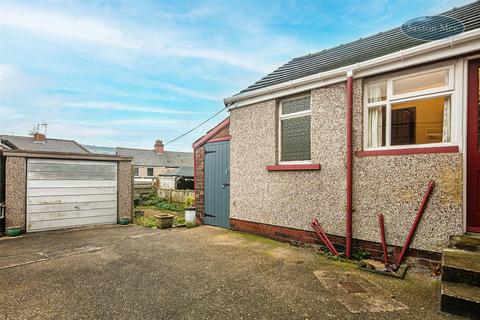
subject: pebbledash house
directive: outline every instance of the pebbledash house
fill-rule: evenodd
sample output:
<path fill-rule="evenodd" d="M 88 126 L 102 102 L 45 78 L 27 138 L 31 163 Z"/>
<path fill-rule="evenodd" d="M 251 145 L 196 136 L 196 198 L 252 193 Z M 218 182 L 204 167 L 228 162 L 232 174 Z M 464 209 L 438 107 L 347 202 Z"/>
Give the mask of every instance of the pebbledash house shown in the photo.
<path fill-rule="evenodd" d="M 194 144 L 196 165 L 197 209 L 200 205 L 199 219 L 206 224 L 216 224 L 238 230 L 260 234 L 286 241 L 318 243 L 318 239 L 310 226 L 311 219 L 317 219 L 336 246 L 352 251 L 367 250 L 373 257 L 381 255 L 378 216 L 380 212 L 384 214 L 387 245 L 396 252 L 402 247 L 408 234 L 429 181 L 434 181 L 435 185 L 408 252 L 409 261 L 432 267 L 436 265 L 451 236 L 480 232 L 480 145 L 479 125 L 480 2 L 475 2 L 440 14 L 463 23 L 463 32 L 429 41 L 412 37 L 397 28 L 312 54 L 295 58 L 247 88 L 224 100 L 229 112 L 229 136 L 208 143 L 209 133 Z M 219 162 L 208 160 L 220 152 L 227 152 L 217 188 L 211 183 L 216 178 L 209 166 Z M 213 199 L 221 194 L 227 201 Z M 229 148 L 219 148 L 219 144 L 229 144 Z"/>

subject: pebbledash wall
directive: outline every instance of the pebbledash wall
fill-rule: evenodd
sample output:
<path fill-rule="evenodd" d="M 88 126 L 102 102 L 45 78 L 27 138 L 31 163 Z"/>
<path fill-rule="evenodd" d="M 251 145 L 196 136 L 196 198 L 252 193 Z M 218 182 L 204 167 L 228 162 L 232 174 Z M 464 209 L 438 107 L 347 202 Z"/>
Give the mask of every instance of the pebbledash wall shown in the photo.
<path fill-rule="evenodd" d="M 281 240 L 320 243 L 308 224 L 316 217 L 338 246 L 343 246 L 345 241 L 346 213 L 346 82 L 311 90 L 311 150 L 312 162 L 321 165 L 321 169 L 313 171 L 267 171 L 266 166 L 277 164 L 277 130 L 278 100 L 272 100 L 231 110 L 230 119 L 231 149 L 231 189 L 230 216 L 233 229 L 263 234 Z M 356 250 L 365 249 L 371 252 L 374 258 L 380 256 L 378 217 L 380 211 L 384 214 L 387 242 L 391 250 L 398 251 L 404 243 L 429 179 L 435 180 L 436 185 L 409 250 L 410 262 L 432 267 L 441 258 L 439 252 L 448 244 L 449 236 L 463 232 L 463 184 L 462 173 L 463 157 L 461 153 L 446 153 L 442 154 L 418 154 L 412 155 L 353 157 L 353 245 Z M 363 89 L 362 78 L 353 82 L 353 136 L 354 152 L 362 150 L 363 132 Z"/>
<path fill-rule="evenodd" d="M 229 127 L 230 121 L 228 118 L 221 122 L 215 127 L 210 130 L 203 136 L 193 143 L 194 155 L 194 178 L 195 200 L 196 215 L 197 223 L 203 224 L 204 214 L 204 181 L 205 159 L 205 149 L 204 147 L 206 143 L 215 141 L 219 139 L 228 139 L 229 141 L 230 135 Z"/>

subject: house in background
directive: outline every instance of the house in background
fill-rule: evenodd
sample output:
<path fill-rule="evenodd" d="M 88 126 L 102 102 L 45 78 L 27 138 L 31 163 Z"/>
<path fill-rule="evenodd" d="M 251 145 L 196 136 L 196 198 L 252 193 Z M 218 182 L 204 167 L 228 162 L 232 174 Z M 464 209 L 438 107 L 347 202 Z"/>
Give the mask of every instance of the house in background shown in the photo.
<path fill-rule="evenodd" d="M 329 49 L 294 59 L 225 101 L 230 113 L 229 141 L 208 142 L 208 136 L 201 139 L 204 149 L 194 145 L 196 159 L 204 157 L 204 162 L 196 160 L 196 201 L 199 218 L 206 223 L 269 236 L 282 241 L 320 243 L 309 225 L 313 218 L 318 219 L 338 249 L 345 250 L 348 258 L 356 251 L 367 250 L 373 258 L 382 259 L 382 250 L 379 240 L 378 213 L 384 213 L 387 243 L 397 257 L 407 237 L 428 182 L 433 179 L 435 186 L 407 254 L 408 264 L 420 267 L 437 268 L 442 265 L 442 310 L 454 312 L 479 312 L 480 300 L 471 298 L 480 295 L 478 279 L 480 260 L 480 245 L 464 245 L 478 242 L 480 231 L 480 122 L 479 111 L 480 41 L 480 1 L 441 13 L 442 19 L 454 18 L 464 24 L 463 32 L 429 42 L 407 36 L 400 27 Z M 432 30 L 434 37 L 445 31 L 438 27 Z M 476 252 L 463 252 L 460 246 Z M 457 277 L 456 270 L 466 277 Z M 206 210 L 201 210 L 203 198 Z M 445 250 L 451 244 L 457 248 Z M 473 274 L 469 268 L 477 265 Z"/>
<path fill-rule="evenodd" d="M 155 178 L 164 173 L 170 172 L 181 167 L 188 166 L 193 166 L 193 153 L 189 152 L 183 152 L 169 151 L 165 150 L 162 140 L 156 140 L 153 150 L 117 147 L 116 150 L 117 155 L 122 156 L 128 156 L 133 157 L 134 175 L 135 183 L 152 183 Z"/>
<path fill-rule="evenodd" d="M 194 171 L 193 166 L 183 166 L 174 170 L 160 174 L 159 177 L 159 188 L 162 189 L 193 190 L 194 188 Z"/>

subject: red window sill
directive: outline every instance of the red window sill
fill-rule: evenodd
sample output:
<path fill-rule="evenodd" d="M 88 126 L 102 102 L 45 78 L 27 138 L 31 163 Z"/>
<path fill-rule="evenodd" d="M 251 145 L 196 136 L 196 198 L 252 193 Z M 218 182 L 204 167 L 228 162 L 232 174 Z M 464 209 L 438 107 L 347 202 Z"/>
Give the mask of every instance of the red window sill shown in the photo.
<path fill-rule="evenodd" d="M 445 147 L 439 147 L 417 148 L 394 149 L 386 150 L 378 150 L 358 151 L 354 153 L 357 157 L 380 156 L 408 155 L 417 154 L 443 153 L 458 153 L 459 151 L 458 146 L 447 146 Z"/>
<path fill-rule="evenodd" d="M 265 168 L 269 171 L 303 171 L 316 170 L 320 170 L 321 167 L 320 164 L 292 164 L 290 165 L 270 165 Z"/>

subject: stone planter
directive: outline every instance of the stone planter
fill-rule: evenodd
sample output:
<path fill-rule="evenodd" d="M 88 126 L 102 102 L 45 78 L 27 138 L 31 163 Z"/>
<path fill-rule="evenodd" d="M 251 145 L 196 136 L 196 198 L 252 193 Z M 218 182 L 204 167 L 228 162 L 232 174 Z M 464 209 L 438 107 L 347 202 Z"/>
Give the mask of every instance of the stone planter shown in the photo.
<path fill-rule="evenodd" d="M 170 228 L 172 227 L 174 218 L 176 216 L 169 214 L 161 214 L 155 216 L 157 223 L 157 227 L 161 229 L 165 229 Z"/>
<path fill-rule="evenodd" d="M 126 225 L 129 224 L 130 220 L 130 218 L 128 217 L 121 217 L 118 219 L 118 223 L 122 225 Z"/>
<path fill-rule="evenodd" d="M 196 223 L 196 212 L 195 207 L 187 207 L 189 208 L 185 208 L 185 222 L 187 226 L 194 226 Z"/>
<path fill-rule="evenodd" d="M 6 234 L 11 237 L 14 237 L 18 235 L 22 232 L 22 227 L 20 226 L 14 226 L 6 228 Z"/>

